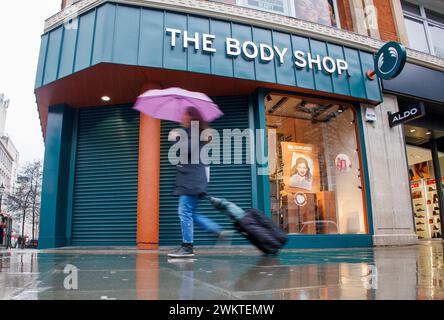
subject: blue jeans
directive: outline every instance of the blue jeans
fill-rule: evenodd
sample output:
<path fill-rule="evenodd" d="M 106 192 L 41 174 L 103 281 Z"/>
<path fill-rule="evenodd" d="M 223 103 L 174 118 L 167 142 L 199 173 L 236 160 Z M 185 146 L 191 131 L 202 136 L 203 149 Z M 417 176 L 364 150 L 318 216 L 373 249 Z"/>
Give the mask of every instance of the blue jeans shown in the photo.
<path fill-rule="evenodd" d="M 202 215 L 196 213 L 196 211 L 198 200 L 198 196 L 190 195 L 181 195 L 179 198 L 179 216 L 181 224 L 183 243 L 187 243 L 192 244 L 193 242 L 194 227 L 193 222 L 195 222 L 201 226 L 204 230 L 215 234 L 219 234 L 222 230 L 219 225 L 208 218 Z"/>

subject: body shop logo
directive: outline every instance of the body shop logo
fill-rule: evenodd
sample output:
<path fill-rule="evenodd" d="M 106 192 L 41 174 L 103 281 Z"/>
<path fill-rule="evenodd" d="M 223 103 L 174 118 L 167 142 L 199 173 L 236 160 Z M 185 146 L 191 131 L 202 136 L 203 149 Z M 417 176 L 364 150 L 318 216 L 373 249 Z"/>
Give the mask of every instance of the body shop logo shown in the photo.
<path fill-rule="evenodd" d="M 389 54 L 388 57 L 385 57 L 385 53 L 383 52 L 380 57 L 378 61 L 378 68 L 382 74 L 388 74 L 393 71 L 393 70 L 396 66 L 398 62 L 399 57 L 398 53 L 395 48 L 391 47 L 388 50 Z"/>
<path fill-rule="evenodd" d="M 400 44 L 396 42 L 389 42 L 380 49 L 376 56 L 375 61 L 375 66 L 376 72 L 381 79 L 389 80 L 394 78 L 400 74 L 403 69 L 405 65 L 407 56 L 405 47 Z"/>

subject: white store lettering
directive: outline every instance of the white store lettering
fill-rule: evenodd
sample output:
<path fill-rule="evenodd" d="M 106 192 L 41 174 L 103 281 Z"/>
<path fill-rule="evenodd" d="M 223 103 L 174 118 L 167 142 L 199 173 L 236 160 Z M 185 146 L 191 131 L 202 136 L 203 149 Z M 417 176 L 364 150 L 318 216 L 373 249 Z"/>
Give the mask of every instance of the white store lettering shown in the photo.
<path fill-rule="evenodd" d="M 289 48 L 284 48 L 263 43 L 258 44 L 249 40 L 242 42 L 235 38 L 225 37 L 225 52 L 227 56 L 235 58 L 242 56 L 245 60 L 250 61 L 258 59 L 261 63 L 269 63 L 275 59 L 279 65 L 283 65 Z M 340 75 L 349 70 L 349 64 L 344 59 L 336 59 L 329 56 L 323 56 L 319 54 L 313 54 L 309 52 L 305 52 L 300 50 L 295 50 L 292 57 L 294 65 L 299 69 L 313 69 L 330 74 L 336 73 Z M 175 48 L 177 43 L 181 43 L 184 49 L 191 47 L 196 51 L 201 50 L 207 53 L 216 53 L 217 49 L 213 46 L 216 40 L 216 35 L 203 33 L 202 35 L 197 32 L 191 33 L 172 28 L 166 28 L 166 33 L 170 38 L 170 47 Z"/>
<path fill-rule="evenodd" d="M 414 109 L 406 111 L 404 113 L 399 115 L 400 116 L 396 116 L 392 119 L 395 121 L 399 121 L 409 117 L 412 116 L 416 115 L 418 113 L 418 109 Z"/>

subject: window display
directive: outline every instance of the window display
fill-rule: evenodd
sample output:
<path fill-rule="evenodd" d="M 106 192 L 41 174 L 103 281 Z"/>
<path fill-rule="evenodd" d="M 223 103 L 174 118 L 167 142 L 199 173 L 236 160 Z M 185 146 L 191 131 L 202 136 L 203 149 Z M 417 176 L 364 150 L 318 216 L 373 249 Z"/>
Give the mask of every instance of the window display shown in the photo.
<path fill-rule="evenodd" d="M 365 216 L 360 163 L 354 110 L 348 106 L 341 106 L 331 102 L 270 93 L 265 100 L 269 160 L 271 208 L 273 220 L 290 234 L 367 234 L 367 222 Z"/>
<path fill-rule="evenodd" d="M 441 229 L 439 205 L 437 190 L 437 185 L 434 174 L 433 164 L 431 160 L 431 151 L 426 149 L 412 146 L 407 146 L 409 161 L 409 173 L 411 185 L 415 229 L 419 239 L 426 239 L 441 238 L 442 233 Z"/>

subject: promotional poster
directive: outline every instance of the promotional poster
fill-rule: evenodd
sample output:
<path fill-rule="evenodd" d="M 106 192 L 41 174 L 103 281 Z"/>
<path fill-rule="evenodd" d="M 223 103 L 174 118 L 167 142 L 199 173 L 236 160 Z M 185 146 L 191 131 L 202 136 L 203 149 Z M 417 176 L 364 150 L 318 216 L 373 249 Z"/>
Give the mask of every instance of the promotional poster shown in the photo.
<path fill-rule="evenodd" d="M 316 192 L 320 191 L 319 161 L 318 160 L 317 154 L 313 145 L 288 142 L 281 142 L 282 150 L 282 158 L 284 166 L 283 170 L 285 187 L 284 190 L 288 192 Z"/>

